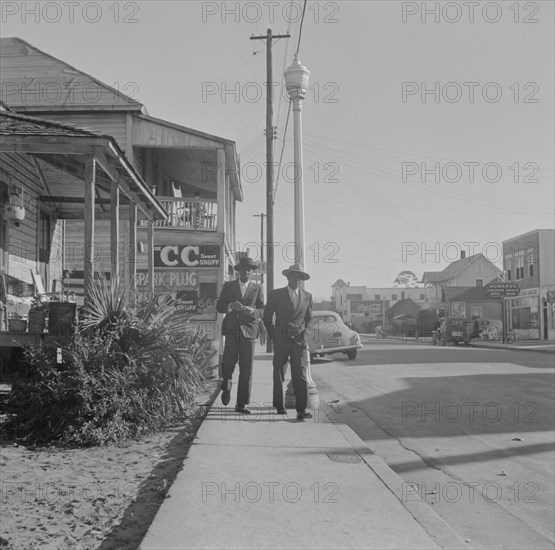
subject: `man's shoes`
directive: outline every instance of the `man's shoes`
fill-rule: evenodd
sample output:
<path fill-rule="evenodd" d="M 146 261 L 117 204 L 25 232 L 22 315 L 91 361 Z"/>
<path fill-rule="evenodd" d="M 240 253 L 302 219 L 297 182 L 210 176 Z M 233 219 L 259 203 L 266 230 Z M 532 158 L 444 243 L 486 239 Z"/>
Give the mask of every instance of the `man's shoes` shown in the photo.
<path fill-rule="evenodd" d="M 235 407 L 235 412 L 245 414 L 251 414 L 251 410 L 247 409 L 245 405 L 238 405 L 238 403 Z"/>
<path fill-rule="evenodd" d="M 287 413 L 286 409 L 283 407 L 277 407 L 276 414 L 282 415 L 286 415 Z"/>
<path fill-rule="evenodd" d="M 226 406 L 228 405 L 230 401 L 230 397 L 231 391 L 229 390 L 222 390 L 221 400 L 223 405 Z"/>
<path fill-rule="evenodd" d="M 297 413 L 297 421 L 303 421 L 306 419 L 312 418 L 312 414 L 308 412 L 304 411 L 302 411 Z"/>

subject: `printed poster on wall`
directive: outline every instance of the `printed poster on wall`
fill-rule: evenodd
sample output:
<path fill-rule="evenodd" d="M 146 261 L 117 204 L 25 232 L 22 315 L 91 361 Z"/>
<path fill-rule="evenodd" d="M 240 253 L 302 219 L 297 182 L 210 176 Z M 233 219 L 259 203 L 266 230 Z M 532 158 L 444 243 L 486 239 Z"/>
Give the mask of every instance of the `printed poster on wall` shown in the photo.
<path fill-rule="evenodd" d="M 199 296 L 200 288 L 199 277 L 199 273 L 196 271 L 181 269 L 176 270 L 160 269 L 155 268 L 154 275 L 154 286 L 155 290 L 164 294 L 170 294 L 175 305 L 175 310 L 188 314 L 195 314 L 194 320 L 213 320 L 217 318 L 216 306 L 217 298 L 211 299 Z M 138 270 L 136 279 L 137 281 L 137 290 L 141 292 L 146 292 L 148 288 L 148 274 L 146 270 Z"/>
<path fill-rule="evenodd" d="M 466 303 L 464 302 L 453 302 L 452 305 L 452 316 L 454 317 L 458 317 L 462 318 L 466 317 Z"/>

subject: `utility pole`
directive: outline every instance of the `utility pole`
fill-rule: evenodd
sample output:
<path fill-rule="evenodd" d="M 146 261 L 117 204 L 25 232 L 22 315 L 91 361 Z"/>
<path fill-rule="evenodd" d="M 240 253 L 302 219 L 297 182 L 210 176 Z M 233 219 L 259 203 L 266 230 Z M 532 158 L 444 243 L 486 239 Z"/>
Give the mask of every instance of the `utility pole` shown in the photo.
<path fill-rule="evenodd" d="M 263 213 L 259 214 L 252 215 L 255 217 L 260 217 L 261 219 L 261 239 L 260 243 L 261 248 L 260 257 L 261 265 L 260 280 L 260 284 L 263 285 L 264 283 L 264 273 L 262 269 L 263 269 L 264 259 L 264 219 L 265 215 L 266 214 Z"/>
<path fill-rule="evenodd" d="M 274 175 L 273 164 L 273 142 L 274 138 L 273 115 L 273 87 L 272 64 L 272 44 L 274 39 L 289 38 L 290 34 L 280 35 L 273 35 L 271 29 L 267 29 L 267 34 L 260 36 L 251 36 L 250 40 L 266 40 L 267 56 L 267 99 L 266 122 L 266 160 L 267 164 L 266 175 L 266 205 L 267 227 L 267 294 L 274 289 L 274 265 L 273 234 L 273 208 L 274 200 L 273 195 L 274 191 L 273 186 Z M 272 352 L 272 345 L 268 337 L 267 344 L 267 351 Z"/>

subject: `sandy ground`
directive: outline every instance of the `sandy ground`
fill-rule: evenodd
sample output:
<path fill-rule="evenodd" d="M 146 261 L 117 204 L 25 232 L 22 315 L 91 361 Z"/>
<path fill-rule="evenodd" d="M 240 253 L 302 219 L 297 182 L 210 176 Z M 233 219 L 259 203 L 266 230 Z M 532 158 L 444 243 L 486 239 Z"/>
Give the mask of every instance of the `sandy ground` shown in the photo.
<path fill-rule="evenodd" d="M 81 449 L 27 448 L 10 443 L 3 443 L 0 449 L 1 494 L 0 509 L 0 550 L 69 549 L 130 550 L 138 547 L 177 473 L 183 467 L 188 450 L 210 404 L 217 392 L 214 382 L 205 394 L 199 396 L 197 404 L 183 423 L 140 441 L 123 445 Z"/>

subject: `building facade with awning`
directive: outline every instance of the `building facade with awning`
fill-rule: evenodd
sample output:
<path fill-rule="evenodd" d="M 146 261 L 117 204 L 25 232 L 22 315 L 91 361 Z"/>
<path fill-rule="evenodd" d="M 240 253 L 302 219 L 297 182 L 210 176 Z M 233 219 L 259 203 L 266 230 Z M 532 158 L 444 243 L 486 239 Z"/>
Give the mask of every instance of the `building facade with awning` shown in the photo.
<path fill-rule="evenodd" d="M 111 136 L 124 154 L 126 161 L 142 179 L 167 216 L 153 220 L 151 234 L 148 220 L 122 216 L 119 246 L 122 257 L 136 255 L 136 272 L 134 280 L 137 287 L 153 285 L 172 294 L 211 338 L 218 338 L 218 318 L 214 306 L 224 281 L 235 276 L 233 269 L 236 254 L 235 223 L 236 203 L 243 200 L 238 157 L 234 141 L 151 116 L 145 107 L 136 97 L 136 89 L 127 87 L 128 96 L 116 86 L 109 86 L 92 76 L 19 38 L 0 38 L 0 56 L 2 64 L 2 97 L 16 112 L 87 129 L 99 134 Z M 73 275 L 71 281 L 77 290 L 84 280 L 84 266 L 79 257 L 72 256 L 72 250 L 80 247 L 85 220 L 75 219 L 66 223 L 66 265 Z M 95 219 L 95 240 L 105 251 L 110 241 L 110 221 L 99 214 Z M 103 254 L 100 264 L 105 272 L 111 272 L 111 258 Z M 129 225 L 136 225 L 136 242 L 127 237 L 133 234 Z"/>
<path fill-rule="evenodd" d="M 0 109 L 0 200 L 2 207 L 0 214 L 0 275 L 10 280 L 20 281 L 22 285 L 35 285 L 38 279 L 46 291 L 61 291 L 66 250 L 65 225 L 67 221 L 81 220 L 82 233 L 79 247 L 73 253 L 79 256 L 83 266 L 84 298 L 89 294 L 99 256 L 109 257 L 110 275 L 113 278 L 126 272 L 129 280 L 136 269 L 137 257 L 131 254 L 123 258 L 117 245 L 122 237 L 120 219 L 122 212 L 146 222 L 151 242 L 155 223 L 168 217 L 166 211 L 128 160 L 114 138 L 66 125 L 14 113 L 2 105 Z M 99 219 L 107 221 L 109 238 L 102 248 L 96 237 L 96 226 Z M 128 226 L 127 240 L 136 241 L 136 224 Z M 153 254 L 147 269 L 154 269 Z M 3 278 L 2 292 L 6 294 L 7 284 Z M 48 172 L 56 173 L 56 177 L 45 177 Z"/>

